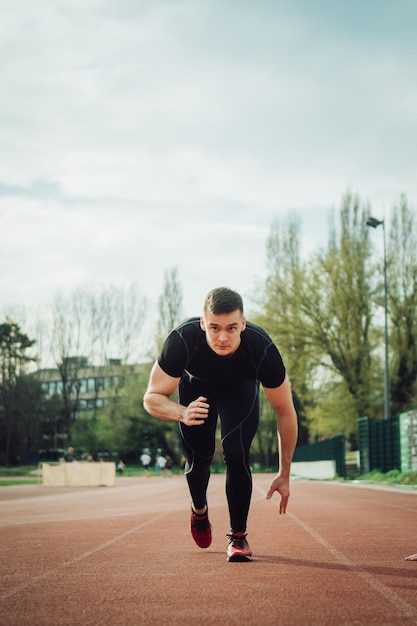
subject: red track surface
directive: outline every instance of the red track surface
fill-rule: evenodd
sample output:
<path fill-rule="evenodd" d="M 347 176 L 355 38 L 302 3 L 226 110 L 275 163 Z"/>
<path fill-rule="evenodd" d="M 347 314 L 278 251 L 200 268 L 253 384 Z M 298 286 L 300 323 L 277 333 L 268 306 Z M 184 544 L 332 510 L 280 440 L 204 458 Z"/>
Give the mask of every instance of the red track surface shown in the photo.
<path fill-rule="evenodd" d="M 209 491 L 209 510 L 214 533 L 213 542 L 209 549 L 201 550 L 193 543 L 189 531 L 189 498 L 184 477 L 119 478 L 115 488 L 47 488 L 39 486 L 0 487 L 0 626 L 139 625 L 246 625 L 406 625 L 417 624 L 417 562 L 405 562 L 404 557 L 417 551 L 417 491 L 409 492 L 367 488 L 347 484 L 294 481 L 287 516 L 278 515 L 278 497 L 265 501 L 272 475 L 254 475 L 254 490 L 247 538 L 255 555 L 252 563 L 227 563 L 225 555 L 228 524 L 223 475 L 212 475 Z"/>

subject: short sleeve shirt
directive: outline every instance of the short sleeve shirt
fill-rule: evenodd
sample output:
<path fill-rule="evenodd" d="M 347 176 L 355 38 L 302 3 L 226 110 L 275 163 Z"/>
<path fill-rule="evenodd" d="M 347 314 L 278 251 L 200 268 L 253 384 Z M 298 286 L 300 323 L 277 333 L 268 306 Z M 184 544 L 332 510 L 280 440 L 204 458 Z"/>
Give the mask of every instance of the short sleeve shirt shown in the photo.
<path fill-rule="evenodd" d="M 164 343 L 157 361 L 165 373 L 175 378 L 179 378 L 187 375 L 208 383 L 230 383 L 251 380 L 258 380 L 265 388 L 275 388 L 281 385 L 285 378 L 286 370 L 280 352 L 268 334 L 260 327 L 248 321 L 245 329 L 241 334 L 241 342 L 238 348 L 232 355 L 226 356 L 217 355 L 207 344 L 205 332 L 200 328 L 200 319 L 196 317 L 185 321 L 170 333 Z"/>

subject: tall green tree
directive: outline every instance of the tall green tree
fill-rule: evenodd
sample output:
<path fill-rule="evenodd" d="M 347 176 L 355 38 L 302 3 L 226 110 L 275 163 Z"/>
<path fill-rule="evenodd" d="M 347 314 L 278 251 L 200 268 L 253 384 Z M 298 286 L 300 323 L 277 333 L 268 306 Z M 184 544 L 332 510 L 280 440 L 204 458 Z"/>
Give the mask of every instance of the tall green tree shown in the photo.
<path fill-rule="evenodd" d="M 284 221 L 277 220 L 273 222 L 267 242 L 267 261 L 268 273 L 262 305 L 262 312 L 255 318 L 269 333 L 276 342 L 284 358 L 291 382 L 293 395 L 299 421 L 299 444 L 306 443 L 308 438 L 308 416 L 312 407 L 313 397 L 311 392 L 312 356 L 309 345 L 299 328 L 299 305 L 297 295 L 301 286 L 305 280 L 305 267 L 301 260 L 300 246 L 301 222 L 294 212 Z M 266 414 L 261 417 L 263 421 L 270 424 L 270 428 L 276 429 L 266 408 Z M 264 436 L 264 440 L 274 445 L 275 438 L 268 431 Z M 264 453 L 268 459 L 274 451 L 267 449 Z M 262 439 L 262 428 L 258 435 Z"/>
<path fill-rule="evenodd" d="M 356 432 L 356 420 L 358 416 L 369 415 L 372 407 L 371 394 L 374 371 L 372 353 L 376 339 L 373 335 L 372 322 L 373 318 L 372 299 L 374 295 L 373 270 L 370 257 L 371 251 L 366 221 L 369 216 L 369 207 L 362 205 L 358 197 L 348 193 L 342 200 L 337 223 L 334 215 L 330 227 L 328 246 L 301 263 L 299 249 L 299 228 L 296 220 L 280 231 L 273 227 L 268 244 L 269 273 L 266 284 L 265 321 L 282 350 L 287 363 L 296 399 L 310 429 L 318 436 L 343 432 L 348 436 Z M 330 413 L 329 406 L 337 410 L 338 400 L 345 410 L 340 417 L 340 429 L 336 420 L 331 424 L 323 424 L 325 415 Z"/>
<path fill-rule="evenodd" d="M 340 377 L 354 401 L 355 413 L 352 418 L 369 414 L 371 405 L 370 398 L 372 367 L 372 338 L 371 334 L 373 313 L 371 304 L 373 292 L 373 285 L 372 281 L 373 269 L 370 265 L 371 250 L 366 222 L 369 216 L 369 206 L 362 206 L 358 197 L 348 193 L 343 199 L 339 214 L 339 224 L 331 226 L 328 249 L 318 254 L 312 266 L 308 281 L 300 294 L 300 302 L 304 329 L 309 335 L 311 344 L 321 358 L 320 365 Z M 356 424 L 354 420 L 351 427 L 356 429 Z"/>
<path fill-rule="evenodd" d="M 415 213 L 408 204 L 406 197 L 402 196 L 398 203 L 394 205 L 389 229 L 387 262 L 389 315 L 390 319 L 390 375 L 391 415 L 417 406 L 417 221 Z"/>
<path fill-rule="evenodd" d="M 0 457 L 2 463 L 8 465 L 12 459 L 14 449 L 22 435 L 22 401 L 25 397 L 22 393 L 22 381 L 26 373 L 28 364 L 33 361 L 33 357 L 27 355 L 34 342 L 26 334 L 21 331 L 19 325 L 10 320 L 6 320 L 6 322 L 0 325 L 0 441 Z"/>

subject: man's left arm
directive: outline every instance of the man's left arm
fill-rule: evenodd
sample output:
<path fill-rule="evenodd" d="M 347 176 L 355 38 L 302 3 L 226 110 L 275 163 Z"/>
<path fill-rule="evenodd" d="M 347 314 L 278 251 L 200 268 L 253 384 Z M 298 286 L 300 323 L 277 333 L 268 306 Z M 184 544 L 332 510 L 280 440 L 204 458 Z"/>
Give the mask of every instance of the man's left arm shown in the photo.
<path fill-rule="evenodd" d="M 271 487 L 267 495 L 267 499 L 271 498 L 276 490 L 281 496 L 280 507 L 280 513 L 285 513 L 290 493 L 289 485 L 291 465 L 293 455 L 297 440 L 298 430 L 297 417 L 292 397 L 288 376 L 286 376 L 283 383 L 278 388 L 264 388 L 265 394 L 276 414 L 277 418 L 277 429 L 279 453 L 279 470 L 277 475 L 272 482 Z"/>

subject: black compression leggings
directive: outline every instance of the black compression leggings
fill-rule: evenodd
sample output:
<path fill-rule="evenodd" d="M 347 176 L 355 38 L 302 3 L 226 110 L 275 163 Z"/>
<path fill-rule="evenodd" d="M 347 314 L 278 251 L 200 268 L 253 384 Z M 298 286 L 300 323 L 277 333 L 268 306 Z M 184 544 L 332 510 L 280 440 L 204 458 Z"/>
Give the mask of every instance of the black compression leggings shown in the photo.
<path fill-rule="evenodd" d="M 182 380 L 179 389 L 179 402 L 185 406 L 200 396 L 206 397 L 210 406 L 209 415 L 202 426 L 187 426 L 180 423 L 180 431 L 187 460 L 185 472 L 190 492 L 195 508 L 203 508 L 206 503 L 206 493 L 210 475 L 210 466 L 214 455 L 217 418 L 220 417 L 222 442 L 224 459 L 227 467 L 226 476 L 226 492 L 229 510 L 231 531 L 245 531 L 252 492 L 252 479 L 249 462 L 249 450 L 259 422 L 259 383 L 253 380 L 230 384 L 209 384 L 193 379 L 192 382 Z"/>

